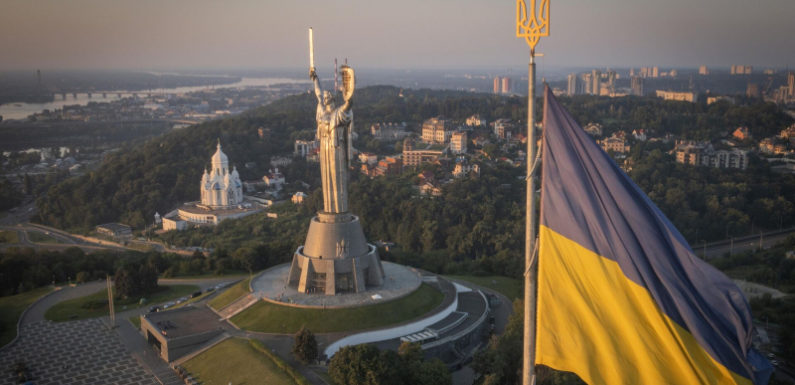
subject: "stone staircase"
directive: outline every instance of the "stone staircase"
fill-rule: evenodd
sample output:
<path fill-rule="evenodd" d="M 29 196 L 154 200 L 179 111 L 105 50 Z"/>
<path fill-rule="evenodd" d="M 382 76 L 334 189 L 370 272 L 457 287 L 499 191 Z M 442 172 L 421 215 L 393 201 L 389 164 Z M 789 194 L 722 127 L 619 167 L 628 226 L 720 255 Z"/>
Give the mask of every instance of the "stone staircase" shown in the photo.
<path fill-rule="evenodd" d="M 241 312 L 256 303 L 260 299 L 252 293 L 251 293 L 236 300 L 232 303 L 218 311 L 218 313 L 222 319 L 226 320 Z"/>
<path fill-rule="evenodd" d="M 165 385 L 181 385 L 186 382 L 178 376 L 174 370 L 169 368 L 167 369 L 162 369 L 158 371 L 153 373 L 157 378 L 159 383 Z"/>

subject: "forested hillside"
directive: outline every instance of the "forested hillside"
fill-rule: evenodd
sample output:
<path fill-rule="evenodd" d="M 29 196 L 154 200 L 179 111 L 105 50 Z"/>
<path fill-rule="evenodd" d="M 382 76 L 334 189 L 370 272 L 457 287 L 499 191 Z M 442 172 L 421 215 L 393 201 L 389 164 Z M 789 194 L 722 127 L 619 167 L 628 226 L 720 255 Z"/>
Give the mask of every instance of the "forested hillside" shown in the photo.
<path fill-rule="evenodd" d="M 236 164 L 243 180 L 261 178 L 270 166 L 270 156 L 292 153 L 294 140 L 300 138 L 308 139 L 314 136 L 314 122 L 315 100 L 313 95 L 303 94 L 286 98 L 237 117 L 203 123 L 153 139 L 137 147 L 127 147 L 105 159 L 101 167 L 82 177 L 71 179 L 52 188 L 47 195 L 37 202 L 41 222 L 57 227 L 77 231 L 86 231 L 95 225 L 113 221 L 121 221 L 139 229 L 150 222 L 155 212 L 165 213 L 183 201 L 198 200 L 201 175 L 211 156 L 219 138 L 232 166 Z M 391 121 L 417 122 L 439 114 L 461 119 L 476 111 L 486 116 L 521 116 L 520 100 L 448 91 L 415 91 L 402 98 L 398 88 L 382 86 L 366 88 L 357 92 L 355 114 L 357 132 L 367 132 L 370 122 Z M 243 165 L 248 162 L 256 162 L 256 167 L 247 170 Z M 260 127 L 264 128 L 264 136 L 260 138 L 257 131 Z"/>
<path fill-rule="evenodd" d="M 40 222 L 71 230 L 86 231 L 96 224 L 119 220 L 139 229 L 151 222 L 154 212 L 164 213 L 182 202 L 198 199 L 200 177 L 219 138 L 232 164 L 237 166 L 243 179 L 259 179 L 269 167 L 270 156 L 291 154 L 295 138 L 311 138 L 314 134 L 315 97 L 309 93 L 289 97 L 237 117 L 206 123 L 167 134 L 134 148 L 125 148 L 107 158 L 100 168 L 84 176 L 61 183 L 38 201 Z M 483 268 L 500 273 L 511 270 L 512 263 L 503 263 L 520 250 L 523 207 L 523 168 L 488 163 L 479 178 L 463 179 L 443 186 L 443 195 L 436 199 L 418 199 L 412 190 L 412 173 L 398 178 L 367 179 L 356 174 L 351 182 L 351 209 L 362 218 L 368 237 L 398 242 L 404 250 L 425 254 L 423 260 L 438 267 L 454 262 L 482 260 L 496 265 Z M 673 144 L 637 142 L 632 152 L 633 177 L 692 243 L 795 224 L 795 176 L 772 173 L 763 161 L 753 160 L 748 171 L 711 169 L 676 164 L 668 152 Z M 705 105 L 638 97 L 616 98 L 575 97 L 561 99 L 581 124 L 600 122 L 607 132 L 645 128 L 657 135 L 671 134 L 684 138 L 718 137 L 716 133 L 747 124 L 755 135 L 769 135 L 793 123 L 791 118 L 770 104 L 737 105 L 721 104 Z M 518 119 L 525 114 L 523 99 L 452 91 L 407 90 L 379 85 L 356 91 L 355 128 L 365 139 L 371 122 L 406 121 L 414 131 L 425 118 L 441 115 L 460 121 L 477 112 L 490 121 L 500 117 Z M 316 165 L 296 162 L 285 170 L 288 181 L 302 180 L 311 184 L 310 192 L 318 188 Z M 209 242 L 212 236 L 202 229 L 173 238 L 173 242 L 199 245 L 184 238 Z M 250 239 L 265 242 L 279 234 L 247 234 Z M 211 231 L 218 238 L 227 237 L 218 229 Z M 246 162 L 256 162 L 253 169 L 242 167 Z M 257 128 L 264 128 L 264 137 L 258 137 Z M 223 244 L 209 244 L 232 252 Z"/>

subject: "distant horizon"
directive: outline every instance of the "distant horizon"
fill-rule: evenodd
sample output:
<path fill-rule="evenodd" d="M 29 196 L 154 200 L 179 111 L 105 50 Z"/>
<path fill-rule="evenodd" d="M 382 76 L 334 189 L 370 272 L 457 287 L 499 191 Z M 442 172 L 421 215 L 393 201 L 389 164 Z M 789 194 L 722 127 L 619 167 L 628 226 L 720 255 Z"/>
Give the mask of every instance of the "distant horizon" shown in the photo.
<path fill-rule="evenodd" d="M 296 67 L 267 67 L 245 66 L 218 66 L 216 67 L 154 67 L 146 68 L 124 67 L 97 67 L 73 68 L 69 67 L 57 68 L 36 67 L 24 68 L 8 68 L 0 69 L 0 73 L 37 72 L 35 71 L 62 73 L 97 72 L 117 72 L 166 74 L 189 75 L 212 75 L 216 76 L 231 75 L 236 72 L 307 72 L 308 68 Z M 526 70 L 527 63 L 521 64 L 500 66 L 440 67 L 431 66 L 423 67 L 388 67 L 358 66 L 354 63 L 348 63 L 357 70 L 372 71 L 409 72 L 417 71 L 466 73 L 478 71 L 484 72 L 511 71 Z M 673 69 L 677 70 L 698 71 L 701 65 L 693 66 L 681 65 L 677 66 L 649 65 L 617 65 L 613 66 L 599 65 L 580 65 L 574 66 L 566 65 L 546 66 L 542 69 L 540 64 L 537 71 L 589 71 L 593 69 L 628 70 L 646 67 L 657 67 L 662 71 Z M 795 65 L 769 66 L 757 66 L 745 63 L 734 63 L 723 65 L 705 65 L 710 70 L 729 71 L 733 65 L 749 65 L 753 67 L 753 75 L 761 74 L 764 70 L 785 71 L 795 71 Z M 333 63 L 326 66 L 318 63 L 317 68 L 320 73 L 333 70 Z M 517 72 L 518 75 L 527 76 L 524 72 Z"/>

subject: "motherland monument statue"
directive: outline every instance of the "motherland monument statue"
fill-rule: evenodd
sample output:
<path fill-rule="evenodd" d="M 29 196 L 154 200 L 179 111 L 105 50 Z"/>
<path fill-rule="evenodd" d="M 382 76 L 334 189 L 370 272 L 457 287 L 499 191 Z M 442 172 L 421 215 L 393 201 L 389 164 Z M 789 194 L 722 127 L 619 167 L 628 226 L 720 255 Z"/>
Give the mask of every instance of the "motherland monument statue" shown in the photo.
<path fill-rule="evenodd" d="M 354 70 L 346 65 L 341 68 L 343 79 L 343 96 L 344 102 L 340 107 L 335 106 L 332 92 L 321 90 L 320 83 L 314 67 L 310 68 L 310 78 L 313 82 L 315 94 L 318 101 L 316 116 L 317 127 L 316 138 L 319 142 L 319 154 L 324 206 L 324 212 L 341 214 L 347 212 L 347 184 L 350 161 L 352 155 L 351 134 L 353 117 L 352 108 L 352 99 L 354 88 Z"/>
<path fill-rule="evenodd" d="M 384 279 L 384 271 L 375 246 L 367 243 L 358 217 L 348 212 L 348 177 L 352 152 L 351 134 L 353 127 L 353 96 L 355 85 L 354 70 L 346 65 L 341 67 L 343 103 L 338 107 L 334 104 L 334 95 L 328 91 L 322 91 L 314 63 L 313 35 L 311 27 L 309 33 L 310 55 L 310 74 L 318 104 L 316 110 L 317 131 L 315 136 L 319 142 L 319 155 L 324 208 L 311 220 L 305 243 L 295 251 L 288 278 L 288 284 L 302 293 L 332 295 L 349 292 L 357 293 L 364 291 L 369 287 L 380 286 Z"/>

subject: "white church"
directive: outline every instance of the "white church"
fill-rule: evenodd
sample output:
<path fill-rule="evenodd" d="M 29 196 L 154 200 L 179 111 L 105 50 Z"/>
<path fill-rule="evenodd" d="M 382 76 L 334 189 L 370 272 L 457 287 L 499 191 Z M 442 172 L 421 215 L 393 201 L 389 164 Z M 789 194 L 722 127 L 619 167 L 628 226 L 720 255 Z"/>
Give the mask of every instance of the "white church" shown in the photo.
<path fill-rule="evenodd" d="M 201 204 L 212 209 L 233 207 L 243 203 L 242 183 L 235 166 L 230 174 L 227 156 L 222 152 L 220 141 L 218 142 L 217 149 L 211 159 L 211 169 L 209 173 L 205 167 L 201 182 Z"/>
<path fill-rule="evenodd" d="M 163 230 L 184 230 L 188 228 L 203 225 L 216 225 L 225 219 L 239 218 L 262 211 L 265 207 L 258 203 L 247 199 L 243 194 L 243 186 L 236 167 L 229 171 L 229 163 L 227 155 L 222 151 L 219 139 L 216 150 L 211 159 L 211 167 L 209 171 L 205 168 L 200 184 L 201 200 L 197 202 L 189 202 L 163 216 L 162 220 Z"/>

